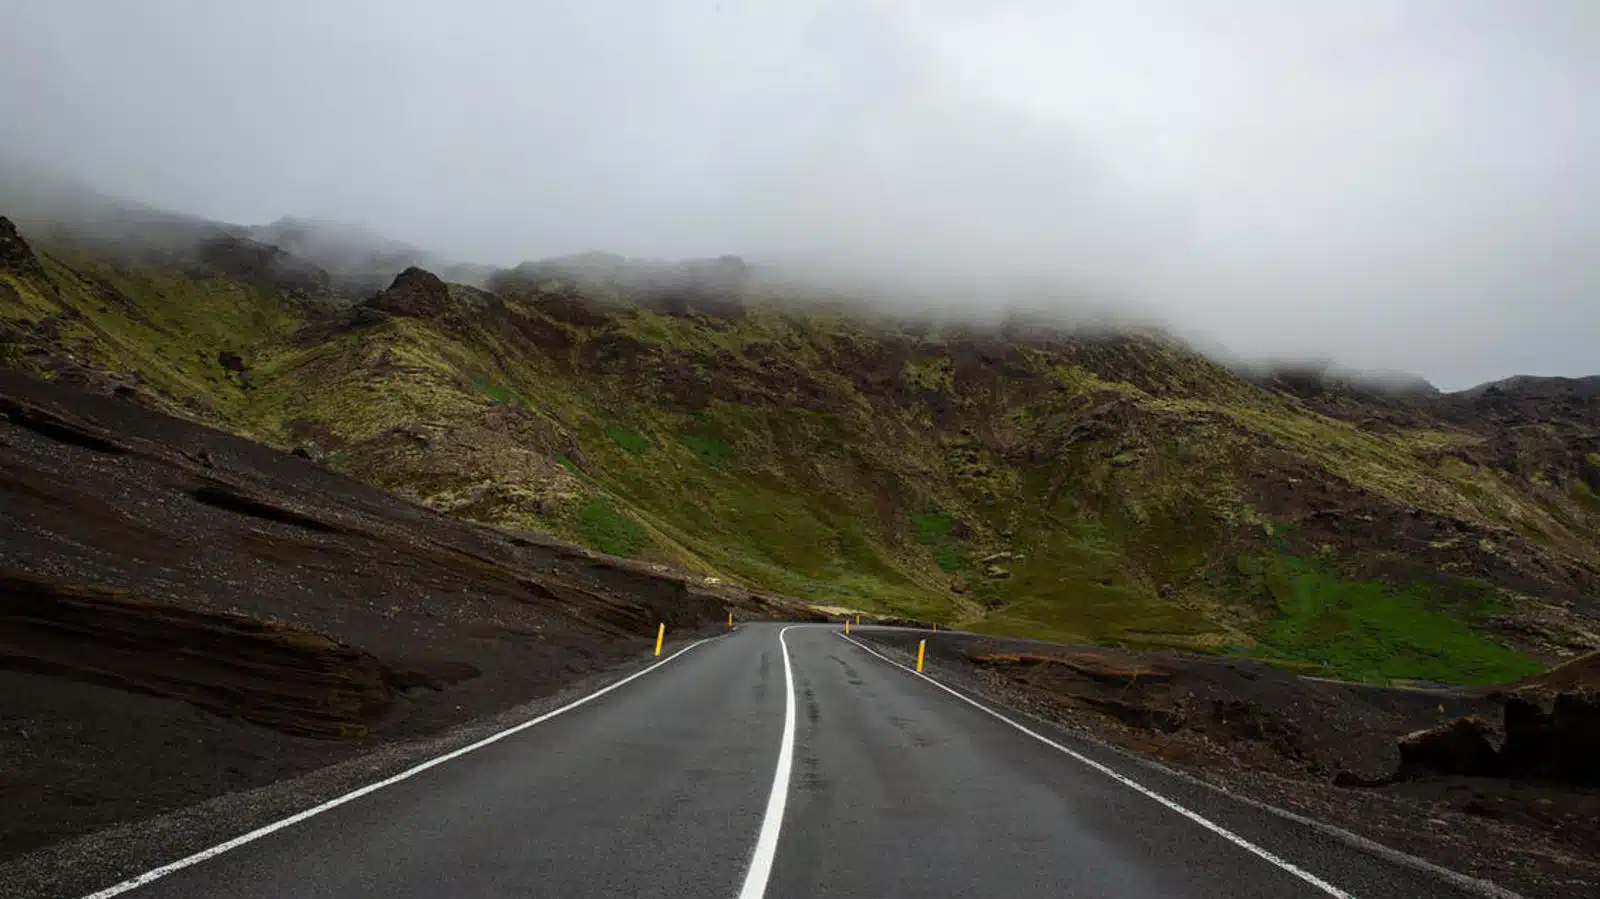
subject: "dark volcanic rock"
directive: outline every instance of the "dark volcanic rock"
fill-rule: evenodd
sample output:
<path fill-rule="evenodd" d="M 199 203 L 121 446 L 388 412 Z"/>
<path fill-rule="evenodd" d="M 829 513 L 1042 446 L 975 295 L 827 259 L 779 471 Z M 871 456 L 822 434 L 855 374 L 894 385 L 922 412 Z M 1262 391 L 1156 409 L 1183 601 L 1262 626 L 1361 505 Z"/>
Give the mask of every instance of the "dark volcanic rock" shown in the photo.
<path fill-rule="evenodd" d="M 1480 717 L 1466 717 L 1406 736 L 1399 744 L 1401 764 L 1397 777 L 1403 779 L 1432 773 L 1505 778 L 1581 787 L 1600 785 L 1600 689 L 1600 653 L 1593 653 L 1509 688 L 1483 691 L 1483 695 L 1504 705 L 1504 742 L 1497 751 L 1493 745 L 1489 727 Z"/>
<path fill-rule="evenodd" d="M 0 269 L 25 277 L 33 277 L 43 279 L 47 277 L 41 265 L 29 246 L 9 219 L 0 215 Z"/>
<path fill-rule="evenodd" d="M 103 586 L 67 583 L 16 571 L 0 571 L 0 594 L 6 598 L 0 614 L 0 667 L 72 678 L 140 693 L 182 699 L 213 712 L 232 714 L 284 732 L 317 737 L 362 737 L 391 704 L 384 668 L 372 655 L 308 630 L 236 614 L 202 612 L 160 603 Z"/>
<path fill-rule="evenodd" d="M 1499 754 L 1491 741 L 1489 725 L 1479 717 L 1469 716 L 1432 728 L 1407 735 L 1399 742 L 1400 766 L 1398 775 L 1401 779 L 1431 775 L 1497 776 L 1503 771 Z"/>
<path fill-rule="evenodd" d="M 389 288 L 374 297 L 364 305 L 399 316 L 424 318 L 441 315 L 450 308 L 450 297 L 448 287 L 442 280 L 432 273 L 417 267 L 410 267 L 397 276 Z"/>
<path fill-rule="evenodd" d="M 1564 423 L 1591 430 L 1600 418 L 1600 375 L 1581 378 L 1518 376 L 1486 384 L 1446 396 L 1439 409 L 1444 417 L 1463 426 L 1480 427 L 1486 422 L 1502 427 Z"/>
<path fill-rule="evenodd" d="M 1543 704 L 1526 697 L 1512 697 L 1506 705 L 1506 741 L 1501 755 L 1507 776 L 1585 786 L 1600 786 L 1600 695 L 1573 692 L 1556 694 L 1547 709 Z"/>

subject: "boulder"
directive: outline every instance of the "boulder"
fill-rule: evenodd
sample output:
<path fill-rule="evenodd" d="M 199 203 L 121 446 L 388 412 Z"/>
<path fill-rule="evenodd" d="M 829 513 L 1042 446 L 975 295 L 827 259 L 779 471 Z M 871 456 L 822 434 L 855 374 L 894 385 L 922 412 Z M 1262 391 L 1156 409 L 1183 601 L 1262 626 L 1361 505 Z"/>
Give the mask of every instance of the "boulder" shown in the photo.
<path fill-rule="evenodd" d="M 1600 786 L 1600 694 L 1586 691 L 1560 692 L 1543 702 L 1529 696 L 1514 696 L 1508 700 L 1505 712 L 1506 740 L 1501 755 L 1507 776 L 1549 781 L 1578 786 Z"/>
<path fill-rule="evenodd" d="M 1500 755 L 1490 738 L 1491 732 L 1488 724 L 1479 717 L 1469 716 L 1432 728 L 1411 733 L 1402 738 L 1398 746 L 1401 759 L 1397 777 L 1402 779 L 1433 775 L 1499 776 L 1503 769 Z"/>
<path fill-rule="evenodd" d="M 7 271 L 20 276 L 47 279 L 46 274 L 30 247 L 20 235 L 11 221 L 0 215 L 0 271 Z"/>
<path fill-rule="evenodd" d="M 450 308 L 450 296 L 448 286 L 437 276 L 423 269 L 413 266 L 400 273 L 388 288 L 367 301 L 364 305 L 398 316 L 424 318 L 441 315 Z"/>

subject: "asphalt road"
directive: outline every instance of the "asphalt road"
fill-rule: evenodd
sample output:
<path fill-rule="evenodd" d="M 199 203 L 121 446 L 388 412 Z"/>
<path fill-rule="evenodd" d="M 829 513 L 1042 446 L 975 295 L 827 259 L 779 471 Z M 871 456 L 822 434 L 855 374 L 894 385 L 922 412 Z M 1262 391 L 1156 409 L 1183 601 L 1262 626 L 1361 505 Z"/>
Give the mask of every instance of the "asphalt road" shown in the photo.
<path fill-rule="evenodd" d="M 602 695 L 493 743 L 135 887 L 104 891 L 137 899 L 328 897 L 832 896 L 1273 897 L 1458 897 L 1467 893 L 1196 785 L 1131 763 L 1116 753 L 1026 721 L 1034 735 L 840 637 L 834 627 L 752 625 L 698 646 Z"/>

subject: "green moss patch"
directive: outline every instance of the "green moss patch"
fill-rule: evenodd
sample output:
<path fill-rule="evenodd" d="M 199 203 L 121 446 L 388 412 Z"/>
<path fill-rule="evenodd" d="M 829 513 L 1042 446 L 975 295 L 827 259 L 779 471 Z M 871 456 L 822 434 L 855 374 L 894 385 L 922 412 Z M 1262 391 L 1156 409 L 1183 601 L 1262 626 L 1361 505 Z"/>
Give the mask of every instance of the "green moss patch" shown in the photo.
<path fill-rule="evenodd" d="M 594 479 L 580 468 L 575 461 L 564 455 L 557 455 L 555 459 L 567 472 L 586 484 L 593 485 L 598 484 Z"/>
<path fill-rule="evenodd" d="M 503 403 L 514 402 L 515 396 L 504 386 L 485 378 L 473 378 L 472 385 L 475 390 L 497 403 Z"/>
<path fill-rule="evenodd" d="M 616 444 L 631 454 L 639 455 L 647 451 L 652 445 L 648 438 L 620 424 L 610 424 L 605 427 L 605 434 Z"/>
<path fill-rule="evenodd" d="M 1279 555 L 1243 559 L 1240 570 L 1268 590 L 1279 611 L 1260 634 L 1255 653 L 1264 657 L 1321 665 L 1328 676 L 1380 684 L 1402 679 L 1466 685 L 1504 683 L 1542 671 L 1541 663 L 1496 644 L 1473 630 L 1470 623 L 1482 620 L 1497 610 L 1492 596 L 1483 588 L 1468 584 L 1430 584 L 1398 588 L 1375 582 L 1347 581 L 1315 563 L 1291 556 Z"/>
<path fill-rule="evenodd" d="M 955 528 L 955 518 L 948 513 L 935 511 L 911 516 L 911 521 L 916 538 L 919 543 L 930 548 L 939 569 L 947 573 L 955 573 L 971 568 L 971 563 L 961 543 L 952 536 Z"/>
<path fill-rule="evenodd" d="M 1572 499 L 1589 512 L 1594 513 L 1600 513 L 1600 496 L 1585 482 L 1580 480 L 1574 483 L 1570 492 Z"/>
<path fill-rule="evenodd" d="M 721 465 L 729 461 L 733 453 L 726 443 L 714 436 L 702 435 L 686 435 L 679 438 L 680 442 L 703 462 L 712 465 Z"/>
<path fill-rule="evenodd" d="M 617 508 L 610 500 L 602 498 L 591 498 L 583 503 L 580 509 L 580 524 L 581 532 L 586 543 L 597 550 L 613 555 L 636 558 L 650 544 L 649 536 L 642 526 Z"/>

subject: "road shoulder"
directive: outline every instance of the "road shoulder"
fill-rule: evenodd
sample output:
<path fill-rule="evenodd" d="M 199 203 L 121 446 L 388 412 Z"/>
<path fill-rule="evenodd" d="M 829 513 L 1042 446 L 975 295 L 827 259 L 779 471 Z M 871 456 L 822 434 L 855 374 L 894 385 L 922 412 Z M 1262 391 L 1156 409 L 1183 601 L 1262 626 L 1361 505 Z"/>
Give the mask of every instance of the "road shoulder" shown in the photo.
<path fill-rule="evenodd" d="M 70 899 L 171 862 L 305 810 L 477 742 L 573 702 L 646 669 L 659 660 L 643 654 L 627 662 L 567 684 L 560 691 L 428 737 L 384 744 L 353 758 L 259 788 L 224 795 L 143 820 L 126 823 L 27 853 L 0 865 L 0 899 Z M 664 644 L 663 658 L 689 646 L 695 639 L 677 639 Z M 63 872 L 71 872 L 71 883 L 64 882 Z"/>

